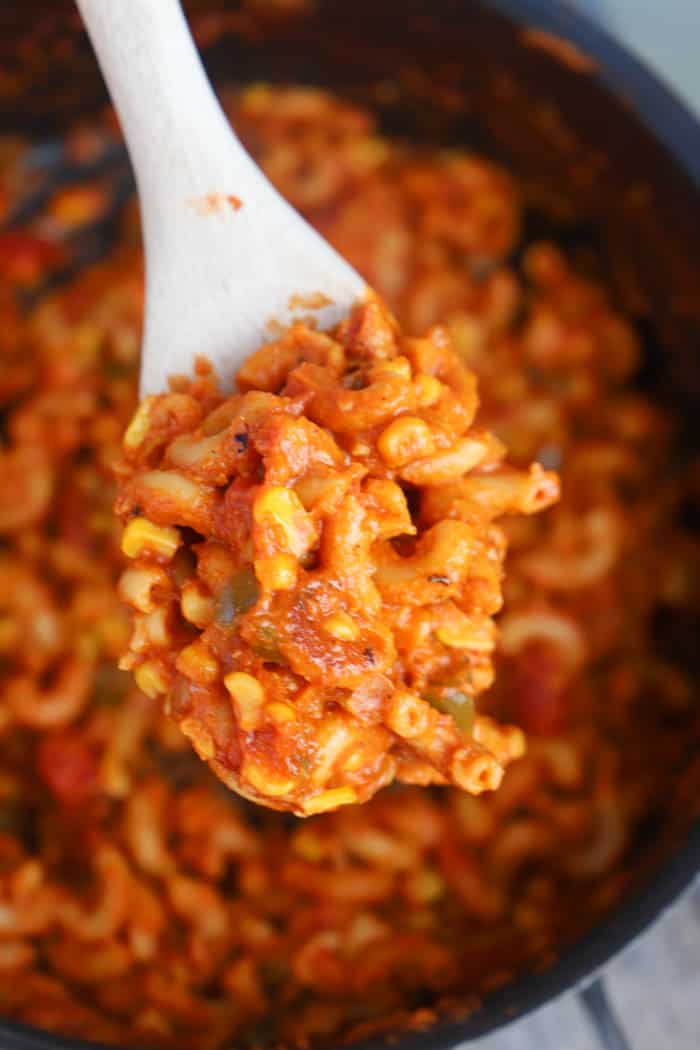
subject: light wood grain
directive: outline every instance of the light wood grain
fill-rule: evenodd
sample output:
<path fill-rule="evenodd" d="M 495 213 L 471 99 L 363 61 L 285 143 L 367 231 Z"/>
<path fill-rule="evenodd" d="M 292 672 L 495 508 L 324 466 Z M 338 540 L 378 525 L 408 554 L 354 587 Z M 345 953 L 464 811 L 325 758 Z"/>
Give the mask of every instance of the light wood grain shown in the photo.
<path fill-rule="evenodd" d="M 314 314 L 322 328 L 335 323 L 364 292 L 364 281 L 277 193 L 235 138 L 206 77 L 178 0 L 77 0 L 124 130 L 139 191 L 146 260 L 146 299 L 141 394 L 164 390 L 169 374 L 191 372 L 196 354 L 205 355 L 223 376 L 231 376 L 245 357 L 270 338 L 269 321 L 288 324 L 295 314 L 311 312 L 305 302 L 322 292 L 330 302 Z"/>

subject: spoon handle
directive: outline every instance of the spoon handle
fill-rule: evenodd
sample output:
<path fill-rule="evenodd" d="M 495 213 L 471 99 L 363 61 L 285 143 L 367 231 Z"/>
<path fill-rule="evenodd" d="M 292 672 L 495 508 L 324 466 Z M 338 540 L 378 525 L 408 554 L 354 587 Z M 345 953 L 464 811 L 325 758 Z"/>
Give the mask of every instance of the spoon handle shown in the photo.
<path fill-rule="evenodd" d="M 173 221 L 173 206 L 180 210 L 183 200 L 221 188 L 232 182 L 232 161 L 236 166 L 235 177 L 242 194 L 241 179 L 251 172 L 254 178 L 261 177 L 232 132 L 211 87 L 190 34 L 179 0 L 76 0 L 122 125 L 137 182 L 143 218 L 147 226 L 146 239 Z"/>
<path fill-rule="evenodd" d="M 227 383 L 249 354 L 270 338 L 270 322 L 289 323 L 294 316 L 292 304 L 325 294 L 325 304 L 315 315 L 322 328 L 334 324 L 364 291 L 363 280 L 304 222 L 271 185 L 235 137 L 209 83 L 178 0 L 77 0 L 123 128 L 139 191 L 146 261 L 146 303 L 141 378 L 141 394 L 163 391 L 171 374 L 191 374 L 196 355 L 204 353 Z"/>

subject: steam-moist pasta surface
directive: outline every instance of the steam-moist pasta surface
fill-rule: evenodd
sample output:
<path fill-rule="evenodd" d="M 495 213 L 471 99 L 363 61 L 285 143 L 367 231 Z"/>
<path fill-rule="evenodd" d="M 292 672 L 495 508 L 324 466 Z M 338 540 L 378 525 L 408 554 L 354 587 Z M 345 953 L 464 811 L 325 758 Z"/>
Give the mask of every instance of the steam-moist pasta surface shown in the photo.
<path fill-rule="evenodd" d="M 225 398 L 204 365 L 198 379 L 175 382 L 173 391 L 145 398 L 124 435 L 117 510 L 125 524 L 121 550 L 134 560 L 119 581 L 122 596 L 134 610 L 130 650 L 121 663 L 147 695 L 165 700 L 165 708 L 221 780 L 254 801 L 307 816 L 365 800 L 394 779 L 415 784 L 452 783 L 475 795 L 499 786 L 505 765 L 524 754 L 523 733 L 475 712 L 475 697 L 490 685 L 506 538 L 495 522 L 506 513 L 531 513 L 549 507 L 559 496 L 558 476 L 536 464 L 521 472 L 504 463 L 504 446 L 491 432 L 473 425 L 478 406 L 475 375 L 459 360 L 446 329 L 436 326 L 423 338 L 404 337 L 384 305 L 372 294 L 329 334 L 299 322 L 251 356 L 236 375 L 239 392 Z"/>
<path fill-rule="evenodd" d="M 43 276 L 57 254 L 49 236 L 92 212 L 100 193 L 67 186 L 52 206 L 51 221 L 0 240 L 3 440 L 0 463 L 0 1014 L 69 1035 L 131 1046 L 215 1050 L 219 1047 L 331 1042 L 396 1026 L 429 1024 L 436 1012 L 465 1010 L 515 974 L 547 965 L 560 948 L 631 892 L 638 870 L 632 846 L 654 809 L 690 813 L 698 791 L 698 710 L 689 678 L 654 647 L 653 617 L 674 621 L 697 602 L 698 544 L 674 523 L 687 487 L 669 460 L 670 421 L 628 384 L 639 363 L 638 339 L 601 284 L 583 276 L 552 243 L 532 245 L 515 257 L 522 212 L 518 189 L 503 170 L 464 151 L 436 152 L 391 143 L 378 135 L 369 115 L 317 91 L 256 87 L 226 100 L 237 126 L 276 184 L 377 288 L 410 336 L 445 321 L 459 358 L 478 376 L 481 405 L 474 425 L 495 432 L 521 471 L 537 458 L 563 475 L 562 501 L 544 514 L 506 520 L 509 548 L 494 687 L 479 697 L 480 712 L 527 730 L 528 753 L 510 765 L 499 791 L 475 797 L 452 787 L 391 786 L 366 803 L 300 821 L 245 802 L 222 788 L 179 730 L 116 664 L 129 642 L 129 620 L 116 591 L 123 568 L 112 473 L 136 400 L 142 297 L 141 255 L 132 218 L 112 259 L 21 316 L 10 292 Z M 11 202 L 24 145 L 13 140 L 2 154 L 2 194 Z M 82 128 L 67 139 L 66 150 L 86 147 Z M 438 520 L 447 490 L 430 496 Z"/>

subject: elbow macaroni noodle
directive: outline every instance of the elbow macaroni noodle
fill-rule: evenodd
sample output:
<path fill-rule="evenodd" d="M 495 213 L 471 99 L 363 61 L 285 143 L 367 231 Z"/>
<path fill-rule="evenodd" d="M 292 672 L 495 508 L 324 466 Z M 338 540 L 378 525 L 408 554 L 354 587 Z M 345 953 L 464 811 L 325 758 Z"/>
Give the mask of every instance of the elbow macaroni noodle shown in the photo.
<path fill-rule="evenodd" d="M 95 209 L 103 186 L 64 186 L 47 223 L 0 236 L 0 414 L 0 1015 L 78 1039 L 163 1050 L 328 1045 L 431 1024 L 438 1015 L 461 1015 L 514 975 L 541 968 L 633 891 L 641 874 L 636 838 L 658 827 L 658 856 L 682 836 L 700 795 L 698 697 L 686 672 L 654 643 L 660 624 L 683 622 L 700 598 L 700 546 L 676 513 L 699 493 L 697 464 L 688 476 L 671 459 L 669 417 L 629 383 L 639 362 L 635 332 L 602 283 L 584 277 L 554 244 L 531 244 L 515 255 L 526 198 L 504 170 L 463 150 L 437 151 L 381 138 L 369 114 L 317 90 L 258 85 L 224 99 L 238 130 L 277 186 L 365 276 L 411 336 L 444 322 L 460 362 L 478 379 L 481 407 L 441 462 L 433 433 L 431 369 L 395 355 L 383 388 L 422 396 L 402 414 L 424 421 L 405 440 L 384 442 L 393 461 L 373 482 L 370 505 L 388 530 L 405 514 L 394 486 L 422 489 L 420 531 L 433 536 L 420 550 L 383 540 L 372 586 L 406 599 L 410 620 L 396 628 L 397 648 L 421 638 L 411 657 L 429 678 L 438 652 L 464 652 L 433 640 L 437 628 L 456 638 L 464 625 L 448 615 L 436 626 L 423 617 L 434 586 L 419 570 L 445 560 L 447 534 L 450 573 L 458 573 L 474 507 L 502 515 L 515 497 L 530 510 L 529 464 L 537 459 L 562 476 L 562 500 L 545 513 L 501 517 L 508 549 L 495 651 L 470 649 L 470 672 L 480 683 L 474 742 L 501 762 L 502 725 L 520 725 L 528 735 L 527 753 L 509 764 L 499 790 L 475 796 L 456 788 L 396 784 L 366 802 L 297 820 L 226 793 L 180 731 L 196 736 L 202 723 L 163 717 L 157 666 L 141 673 L 141 687 L 116 666 L 132 630 L 116 585 L 138 614 L 137 644 L 170 643 L 172 623 L 161 604 L 174 572 L 180 613 L 195 643 L 232 604 L 214 602 L 214 584 L 231 573 L 226 550 L 207 540 L 193 565 L 186 546 L 212 522 L 207 490 L 227 483 L 210 472 L 253 454 L 218 443 L 231 406 L 210 407 L 208 426 L 192 445 L 203 411 L 189 389 L 168 394 L 185 438 L 169 437 L 169 462 L 152 468 L 183 479 L 169 492 L 176 505 L 187 482 L 189 524 L 132 532 L 127 555 L 150 542 L 158 558 L 125 559 L 112 504 L 122 436 L 136 408 L 143 278 L 135 211 L 127 213 L 115 254 L 23 315 L 9 292 L 46 273 L 56 252 L 48 236 Z M 262 513 L 262 540 L 289 557 L 265 567 L 273 584 L 292 579 L 312 525 L 367 481 L 336 464 L 332 442 L 311 443 L 325 469 L 310 464 L 293 487 L 300 504 L 277 504 L 293 534 Z M 406 689 L 391 698 L 371 689 L 357 695 L 356 719 L 378 708 L 412 741 L 426 711 Z M 16 198 L 27 144 L 12 138 L 0 150 L 0 206 Z M 333 388 L 316 383 L 317 429 L 330 428 L 345 451 L 354 434 L 337 430 Z M 263 412 L 297 359 L 293 345 L 266 375 L 268 392 L 242 395 Z M 243 724 L 257 725 L 259 692 L 244 679 L 232 679 Z M 64 140 L 67 155 L 105 140 L 105 129 L 80 127 Z M 329 637 L 352 646 L 353 609 L 333 609 Z M 448 469 L 458 460 L 466 475 L 437 486 L 425 486 L 421 463 Z M 286 699 L 264 695 L 272 725 L 286 725 Z M 184 664 L 199 676 L 219 672 L 196 647 Z M 248 519 L 237 504 L 226 519 L 234 535 Z M 469 601 L 488 603 L 494 591 L 471 585 Z M 237 601 L 254 598 L 249 576 L 238 581 Z M 305 332 L 319 356 L 332 350 L 327 339 Z M 471 624 L 468 644 L 490 644 Z M 487 469 L 502 453 L 507 447 L 510 466 Z M 159 478 L 144 495 L 169 491 Z"/>

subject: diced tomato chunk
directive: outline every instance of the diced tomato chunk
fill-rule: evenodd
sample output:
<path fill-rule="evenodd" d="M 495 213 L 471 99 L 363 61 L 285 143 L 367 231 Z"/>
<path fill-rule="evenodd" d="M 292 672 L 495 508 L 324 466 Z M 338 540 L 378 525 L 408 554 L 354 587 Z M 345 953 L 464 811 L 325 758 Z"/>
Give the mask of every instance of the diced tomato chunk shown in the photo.
<path fill-rule="evenodd" d="M 543 736 L 555 735 L 565 727 L 565 695 L 562 686 L 561 668 L 556 653 L 544 646 L 532 645 L 514 663 L 511 681 L 509 699 L 512 720 L 528 734 Z"/>
<path fill-rule="evenodd" d="M 98 793 L 98 761 L 93 749 L 82 733 L 75 729 L 67 729 L 48 734 L 39 743 L 37 753 L 37 771 L 39 776 L 59 801 L 67 805 L 77 805 Z"/>
<path fill-rule="evenodd" d="M 50 241 L 19 231 L 8 231 L 0 236 L 0 275 L 6 280 L 19 285 L 30 286 L 38 281 L 46 272 L 60 263 L 64 253 L 60 246 Z"/>

